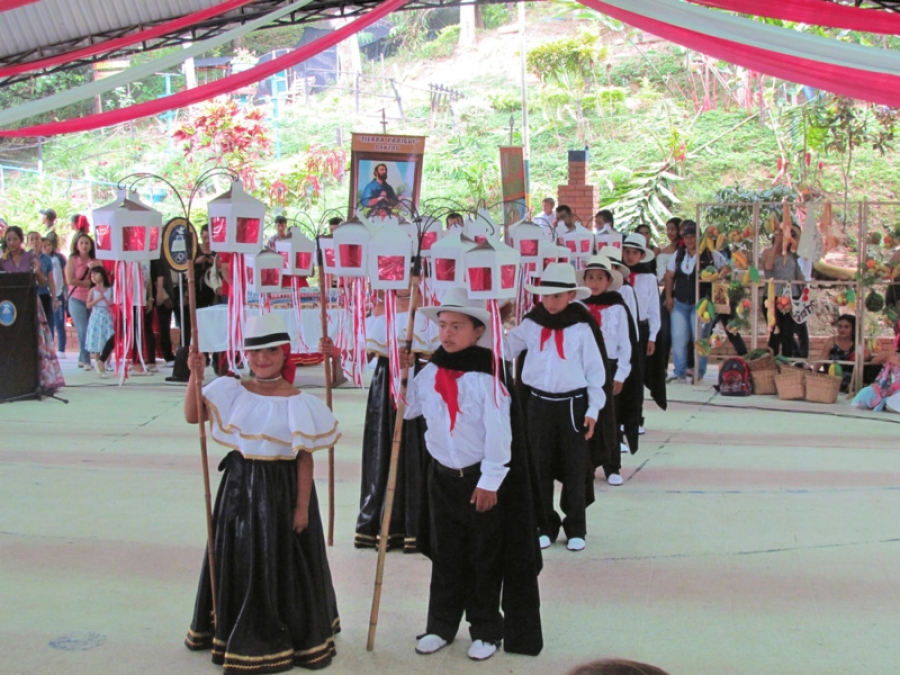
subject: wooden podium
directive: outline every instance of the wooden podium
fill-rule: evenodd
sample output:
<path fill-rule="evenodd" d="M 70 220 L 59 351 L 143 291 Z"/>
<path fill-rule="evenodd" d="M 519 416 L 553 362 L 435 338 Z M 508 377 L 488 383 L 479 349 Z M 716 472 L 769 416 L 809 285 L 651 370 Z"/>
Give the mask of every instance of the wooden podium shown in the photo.
<path fill-rule="evenodd" d="M 37 314 L 37 285 L 34 273 L 0 273 L 0 403 L 23 399 L 40 398 Z"/>

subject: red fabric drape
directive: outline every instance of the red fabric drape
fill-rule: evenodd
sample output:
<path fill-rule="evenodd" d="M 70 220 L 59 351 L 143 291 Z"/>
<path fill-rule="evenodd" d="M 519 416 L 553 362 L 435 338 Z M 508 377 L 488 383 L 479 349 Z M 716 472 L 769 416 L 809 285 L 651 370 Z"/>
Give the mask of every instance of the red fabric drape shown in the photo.
<path fill-rule="evenodd" d="M 38 60 L 0 68 L 0 78 L 38 70 L 103 53 L 108 53 L 141 42 L 184 30 L 200 22 L 220 15 L 250 3 L 253 0 L 227 0 L 220 4 L 127 36 L 105 41 L 69 52 Z"/>
<path fill-rule="evenodd" d="M 120 109 L 73 119 L 12 130 L 0 130 L 0 137 L 25 137 L 48 136 L 87 131 L 118 124 L 199 103 L 253 84 L 300 63 L 348 38 L 401 7 L 409 0 L 388 0 L 376 8 L 337 30 L 285 55 L 238 74 L 232 75 L 201 86 L 159 99 L 138 104 Z"/>
<path fill-rule="evenodd" d="M 750 2 L 743 0 L 689 0 L 695 4 L 746 14 L 820 26 L 890 35 L 900 34 L 900 14 L 884 11 L 858 8 L 820 0 L 754 0 Z"/>
<path fill-rule="evenodd" d="M 711 36 L 678 27 L 606 4 L 600 0 L 579 0 L 582 4 L 637 28 L 688 48 L 752 70 L 793 82 L 810 86 L 841 95 L 894 107 L 900 107 L 900 77 L 828 64 L 766 50 Z"/>
<path fill-rule="evenodd" d="M 3 12 L 37 2 L 37 0 L 0 0 L 0 12 Z"/>

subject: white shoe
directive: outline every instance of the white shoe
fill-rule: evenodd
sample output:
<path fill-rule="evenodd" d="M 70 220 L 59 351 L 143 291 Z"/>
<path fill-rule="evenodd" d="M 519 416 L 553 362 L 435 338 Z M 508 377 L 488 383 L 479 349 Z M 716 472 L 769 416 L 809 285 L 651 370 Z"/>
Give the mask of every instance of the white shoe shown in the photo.
<path fill-rule="evenodd" d="M 630 450 L 629 446 L 625 443 L 620 443 L 620 452 L 623 454 L 629 454 Z"/>
<path fill-rule="evenodd" d="M 548 535 L 541 535 L 539 538 L 539 545 L 541 549 L 546 549 L 550 547 L 552 543 Z"/>
<path fill-rule="evenodd" d="M 614 486 L 620 486 L 623 484 L 623 480 L 620 474 L 610 474 L 607 479 L 608 484 Z"/>
<path fill-rule="evenodd" d="M 468 651 L 468 657 L 473 660 L 480 661 L 490 658 L 497 650 L 497 645 L 491 642 L 485 642 L 481 640 L 475 640 L 469 648 Z"/>
<path fill-rule="evenodd" d="M 642 435 L 646 434 L 646 430 L 643 426 L 639 426 L 638 433 L 640 435 Z"/>
<path fill-rule="evenodd" d="M 584 538 L 574 537 L 569 539 L 567 545 L 567 549 L 571 551 L 580 551 L 584 549 L 586 545 Z"/>
<path fill-rule="evenodd" d="M 688 379 L 684 377 L 681 378 L 677 377 L 671 377 L 667 382 L 667 384 L 672 384 L 677 385 L 686 384 L 690 383 Z"/>
<path fill-rule="evenodd" d="M 439 636 L 434 634 L 428 634 L 419 639 L 415 649 L 416 653 L 425 655 L 434 653 L 446 646 L 448 642 Z"/>

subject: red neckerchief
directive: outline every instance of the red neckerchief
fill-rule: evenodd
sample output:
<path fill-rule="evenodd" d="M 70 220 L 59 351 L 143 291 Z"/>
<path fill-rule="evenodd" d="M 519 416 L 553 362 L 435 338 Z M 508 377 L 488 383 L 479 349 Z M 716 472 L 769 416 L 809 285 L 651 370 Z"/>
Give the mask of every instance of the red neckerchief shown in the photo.
<path fill-rule="evenodd" d="M 435 390 L 441 397 L 447 406 L 450 417 L 450 428 L 451 434 L 454 428 L 457 416 L 460 412 L 458 397 L 458 380 L 466 371 L 453 370 L 448 368 L 437 367 L 437 372 L 435 376 Z"/>
<path fill-rule="evenodd" d="M 596 321 L 598 325 L 598 327 L 602 327 L 602 310 L 607 309 L 613 305 L 599 305 L 591 304 L 586 306 L 587 308 Z"/>
<path fill-rule="evenodd" d="M 564 351 L 564 338 L 563 329 L 553 329 L 542 327 L 541 331 L 540 346 L 540 350 L 543 351 L 544 346 L 552 334 L 554 338 L 558 355 L 564 360 L 566 359 Z"/>
<path fill-rule="evenodd" d="M 638 274 L 634 272 L 630 272 L 628 281 L 630 286 L 634 287 L 635 280 L 637 275 Z"/>

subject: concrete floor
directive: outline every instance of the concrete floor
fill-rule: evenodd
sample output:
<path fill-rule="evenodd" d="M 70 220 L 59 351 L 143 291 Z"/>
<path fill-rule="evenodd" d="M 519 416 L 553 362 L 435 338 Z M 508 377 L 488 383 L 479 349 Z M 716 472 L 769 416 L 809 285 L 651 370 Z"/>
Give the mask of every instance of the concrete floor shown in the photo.
<path fill-rule="evenodd" d="M 843 403 L 833 406 L 779 402 L 776 398 L 720 399 L 709 388 L 677 387 L 669 393 L 677 401 L 665 414 L 651 407 L 640 454 L 624 459 L 626 484 L 618 489 L 597 481 L 598 501 L 589 510 L 588 548 L 577 555 L 557 544 L 546 552 L 541 584 L 546 649 L 537 659 L 501 654 L 478 666 L 464 658 L 469 639 L 464 628 L 457 643 L 431 658 L 414 655 L 415 635 L 424 628 L 429 564 L 423 557 L 391 553 L 388 560 L 376 651 L 367 653 L 365 646 L 376 554 L 352 548 L 359 479 L 358 459 L 366 392 L 341 389 L 334 398 L 345 436 L 337 450 L 337 537 L 330 558 L 344 627 L 331 673 L 562 673 L 582 661 L 618 655 L 654 663 L 676 675 L 893 673 L 900 670 L 900 642 L 896 637 L 900 605 L 900 440 L 899 416 L 858 413 Z M 72 359 L 64 362 L 70 402 L 20 402 L 0 408 L 0 673 L 130 674 L 135 673 L 196 674 L 221 672 L 204 653 L 190 653 L 181 644 L 191 615 L 205 536 L 197 431 L 181 420 L 183 387 L 164 384 L 162 377 L 136 378 L 121 388 L 76 369 Z M 319 454 L 316 473 L 321 499 L 325 503 L 325 454 Z M 210 445 L 213 468 L 225 449 Z"/>

